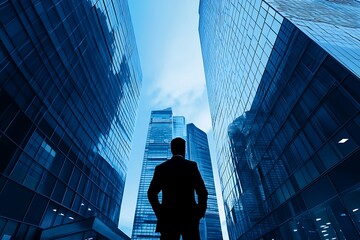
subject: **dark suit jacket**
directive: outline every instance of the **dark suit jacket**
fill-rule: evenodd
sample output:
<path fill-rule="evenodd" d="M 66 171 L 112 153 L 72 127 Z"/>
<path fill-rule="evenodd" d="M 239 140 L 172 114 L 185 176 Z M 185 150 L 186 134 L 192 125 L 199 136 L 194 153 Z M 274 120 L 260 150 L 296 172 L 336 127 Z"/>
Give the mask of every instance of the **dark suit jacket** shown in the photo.
<path fill-rule="evenodd" d="M 196 162 L 190 161 L 185 159 L 180 156 L 173 156 L 172 158 L 157 166 L 155 169 L 154 175 L 148 190 L 148 199 L 157 217 L 157 223 L 156 232 L 161 232 L 164 230 L 176 231 L 187 225 L 185 224 L 199 224 L 199 221 L 205 214 L 207 206 L 207 199 L 208 193 L 205 186 L 197 166 Z M 162 203 L 159 202 L 158 195 L 161 190 L 162 192 Z M 194 192 L 198 195 L 198 202 L 196 204 Z"/>

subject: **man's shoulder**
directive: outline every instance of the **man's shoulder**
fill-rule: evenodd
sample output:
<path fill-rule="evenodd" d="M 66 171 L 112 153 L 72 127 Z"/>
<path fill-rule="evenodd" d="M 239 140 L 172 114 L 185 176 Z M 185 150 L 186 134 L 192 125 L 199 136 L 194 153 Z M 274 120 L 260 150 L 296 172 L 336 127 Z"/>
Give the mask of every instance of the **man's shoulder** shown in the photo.
<path fill-rule="evenodd" d="M 172 165 L 173 164 L 179 164 L 179 163 L 183 164 L 187 166 L 195 166 L 198 164 L 194 161 L 190 160 L 184 158 L 174 159 L 174 157 L 170 159 L 169 159 L 158 165 L 157 166 L 158 169 L 165 168 L 168 166 Z"/>
<path fill-rule="evenodd" d="M 162 168 L 167 164 L 168 160 L 165 161 L 161 163 L 156 166 L 157 169 L 161 169 Z"/>
<path fill-rule="evenodd" d="M 165 168 L 170 164 L 171 164 L 170 160 L 172 159 L 168 159 L 163 162 L 157 165 L 156 168 L 159 169 Z"/>
<path fill-rule="evenodd" d="M 194 161 L 187 159 L 184 158 L 182 162 L 182 163 L 188 167 L 196 167 L 197 165 L 198 164 Z"/>
<path fill-rule="evenodd" d="M 191 160 L 185 159 L 188 164 L 191 165 L 196 166 L 197 164 L 195 161 Z"/>

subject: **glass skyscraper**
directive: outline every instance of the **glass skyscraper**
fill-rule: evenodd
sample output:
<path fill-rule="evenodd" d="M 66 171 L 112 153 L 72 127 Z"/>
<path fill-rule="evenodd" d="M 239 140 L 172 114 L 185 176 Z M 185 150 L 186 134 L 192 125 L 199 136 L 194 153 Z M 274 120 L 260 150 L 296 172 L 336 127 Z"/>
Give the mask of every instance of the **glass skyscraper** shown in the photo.
<path fill-rule="evenodd" d="M 151 112 L 150 120 L 146 142 L 143 162 L 138 194 L 137 202 L 134 221 L 132 235 L 131 239 L 159 239 L 160 233 L 155 233 L 156 225 L 156 216 L 153 211 L 147 197 L 147 192 L 156 166 L 170 158 L 172 156 L 170 148 L 170 143 L 173 138 L 173 133 L 183 133 L 185 128 L 185 123 L 184 118 L 177 117 L 173 117 L 172 111 L 171 107 L 166 109 L 154 111 Z M 177 137 L 184 137 L 183 134 Z"/>
<path fill-rule="evenodd" d="M 25 1 L 3 1 L 0 5 L 0 193 L 0 239 L 39 239 L 40 235 L 45 239 L 69 238 L 76 239 L 94 239 L 104 237 L 110 239 L 126 237 L 117 228 L 132 137 L 141 85 L 141 71 L 127 1 L 90 1 L 82 0 L 44 1 Z"/>
<path fill-rule="evenodd" d="M 360 96 L 359 25 L 360 3 L 356 1 L 309 1 L 305 0 L 279 1 L 229 1 L 201 0 L 199 30 L 215 141 L 218 154 L 218 164 L 224 200 L 225 211 L 230 239 L 359 239 L 360 227 L 359 223 L 360 179 L 358 172 L 360 151 Z"/>
<path fill-rule="evenodd" d="M 208 190 L 208 197 L 207 208 L 206 212 L 205 217 L 201 219 L 200 224 L 200 233 L 201 239 L 206 240 L 222 240 L 222 234 L 219 216 L 213 173 L 208 141 L 206 133 L 201 130 L 191 123 L 186 125 L 186 152 L 187 158 L 197 163 L 199 170 Z"/>
<path fill-rule="evenodd" d="M 209 148 L 206 134 L 192 124 L 185 125 L 185 118 L 182 116 L 173 116 L 172 109 L 168 108 L 163 110 L 152 111 L 151 114 L 147 138 L 145 148 L 144 158 L 141 175 L 136 208 L 132 235 L 132 239 L 159 239 L 160 233 L 155 233 L 156 225 L 156 217 L 147 198 L 147 192 L 156 166 L 172 157 L 170 146 L 171 140 L 176 137 L 180 137 L 187 140 L 187 158 L 196 161 L 198 164 L 199 170 L 203 178 L 209 194 L 208 207 L 205 217 L 201 224 L 200 228 L 203 239 L 222 239 L 221 230 L 216 199 Z M 159 197 L 161 200 L 161 192 Z"/>

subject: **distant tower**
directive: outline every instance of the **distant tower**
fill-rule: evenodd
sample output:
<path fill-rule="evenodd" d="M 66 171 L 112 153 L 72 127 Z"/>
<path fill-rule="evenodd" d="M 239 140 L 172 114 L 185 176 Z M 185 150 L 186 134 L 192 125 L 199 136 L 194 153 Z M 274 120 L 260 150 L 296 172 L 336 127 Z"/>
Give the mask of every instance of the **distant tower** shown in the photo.
<path fill-rule="evenodd" d="M 169 146 L 173 136 L 173 132 L 182 132 L 185 127 L 185 123 L 182 124 L 179 118 L 173 116 L 171 107 L 166 109 L 157 111 L 152 111 L 151 114 L 146 143 L 143 163 L 140 181 L 138 196 L 135 215 L 132 235 L 132 239 L 159 239 L 159 234 L 155 233 L 156 223 L 156 217 L 147 198 L 147 191 L 156 166 L 172 156 Z"/>
<path fill-rule="evenodd" d="M 222 240 L 222 235 L 221 226 L 219 216 L 213 173 L 210 154 L 207 136 L 205 132 L 204 132 L 198 128 L 193 124 L 186 124 L 187 136 L 186 141 L 187 151 L 187 158 L 193 161 L 197 162 L 198 167 L 206 185 L 208 192 L 208 198 L 207 209 L 205 217 L 201 220 L 200 225 L 200 229 L 201 239 L 214 240 Z"/>
<path fill-rule="evenodd" d="M 203 236 L 209 236 L 201 239 L 221 239 L 221 231 L 219 220 L 213 177 L 212 176 L 211 162 L 206 134 L 194 126 L 193 124 L 185 125 L 185 118 L 181 116 L 173 116 L 171 107 L 163 110 L 152 111 L 151 114 L 147 138 L 146 142 L 144 158 L 141 176 L 136 209 L 132 235 L 132 239 L 159 239 L 159 234 L 155 233 L 156 223 L 156 217 L 147 198 L 147 191 L 156 166 L 165 161 L 171 157 L 170 143 L 173 138 L 177 137 L 181 137 L 187 140 L 187 150 L 190 154 L 189 157 L 198 163 L 199 168 L 209 192 L 208 209 L 206 215 L 206 220 L 202 221 L 201 232 Z M 186 138 L 186 130 L 191 131 L 188 133 L 190 138 Z M 210 236 L 220 236 L 220 237 L 211 238 Z"/>

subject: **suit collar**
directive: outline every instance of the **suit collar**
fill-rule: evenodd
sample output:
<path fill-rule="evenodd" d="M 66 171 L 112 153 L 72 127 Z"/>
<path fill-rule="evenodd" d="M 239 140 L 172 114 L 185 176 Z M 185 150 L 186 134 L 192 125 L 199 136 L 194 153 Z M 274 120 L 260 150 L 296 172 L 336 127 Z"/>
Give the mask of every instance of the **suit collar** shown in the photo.
<path fill-rule="evenodd" d="M 169 160 L 178 159 L 178 160 L 181 159 L 186 159 L 181 155 L 173 155 L 171 159 Z"/>

